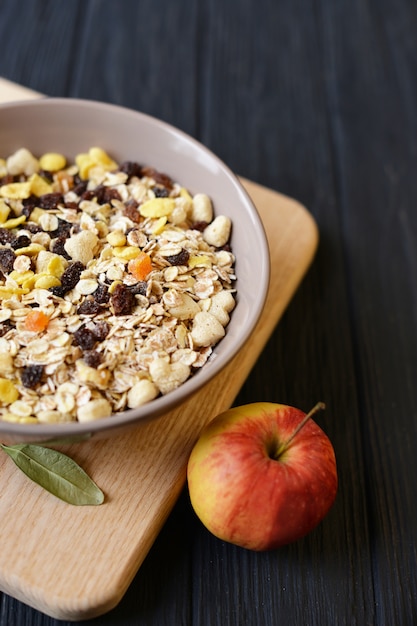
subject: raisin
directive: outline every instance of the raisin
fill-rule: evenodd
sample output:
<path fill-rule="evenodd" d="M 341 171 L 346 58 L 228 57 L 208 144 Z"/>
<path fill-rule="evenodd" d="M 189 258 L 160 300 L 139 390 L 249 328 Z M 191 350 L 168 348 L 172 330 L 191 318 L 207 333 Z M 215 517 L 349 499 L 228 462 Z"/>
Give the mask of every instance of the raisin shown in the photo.
<path fill-rule="evenodd" d="M 16 239 L 16 237 L 9 229 L 0 227 L 0 244 L 4 245 L 8 244 L 12 244 Z"/>
<path fill-rule="evenodd" d="M 65 242 L 67 241 L 67 237 L 66 235 L 62 235 L 53 240 L 52 244 L 51 245 L 51 251 L 56 254 L 58 254 L 65 258 L 67 260 L 71 260 L 70 256 L 65 249 Z"/>
<path fill-rule="evenodd" d="M 129 315 L 133 309 L 136 304 L 136 300 L 134 296 L 126 285 L 122 284 L 117 284 L 111 296 L 111 301 L 115 315 Z"/>
<path fill-rule="evenodd" d="M 169 191 L 166 187 L 158 186 L 151 188 L 155 195 L 155 197 L 164 198 L 169 196 Z"/>
<path fill-rule="evenodd" d="M 66 203 L 65 201 L 65 207 L 68 209 L 70 209 L 78 211 L 79 207 L 78 203 L 76 202 L 71 201 L 67 201 Z"/>
<path fill-rule="evenodd" d="M 49 234 L 52 239 L 62 236 L 65 236 L 67 239 L 70 235 L 70 232 L 73 225 L 71 223 L 64 220 L 58 218 L 58 228 L 53 231 L 49 231 Z"/>
<path fill-rule="evenodd" d="M 27 220 L 29 219 L 34 207 L 33 207 L 29 205 L 27 206 L 23 206 L 22 209 L 22 215 L 24 215 L 27 219 Z"/>
<path fill-rule="evenodd" d="M 10 330 L 14 328 L 13 324 L 9 321 L 11 320 L 6 320 L 6 321 L 0 324 L 0 337 L 4 336 Z"/>
<path fill-rule="evenodd" d="M 51 183 L 53 182 L 53 174 L 51 171 L 45 170 L 39 170 L 38 174 L 44 179 L 48 182 Z"/>
<path fill-rule="evenodd" d="M 78 330 L 74 332 L 73 336 L 76 344 L 83 350 L 92 350 L 97 342 L 97 338 L 94 332 L 90 329 L 85 326 L 81 326 Z"/>
<path fill-rule="evenodd" d="M 77 310 L 77 313 L 81 315 L 96 315 L 101 309 L 101 307 L 99 303 L 92 299 L 85 299 L 80 305 Z"/>
<path fill-rule="evenodd" d="M 190 255 L 188 251 L 186 249 L 182 248 L 180 252 L 178 254 L 165 257 L 168 262 L 172 265 L 186 265 L 189 259 Z"/>
<path fill-rule="evenodd" d="M 172 179 L 169 176 L 150 167 L 142 168 L 142 176 L 146 176 L 153 179 L 157 183 L 170 190 L 172 189 L 173 185 Z"/>
<path fill-rule="evenodd" d="M 94 193 L 94 197 L 99 204 L 103 204 L 104 202 L 105 189 L 104 185 L 100 185 L 98 186 L 92 190 L 92 193 Z"/>
<path fill-rule="evenodd" d="M 16 256 L 14 252 L 8 248 L 0 249 L 0 269 L 4 274 L 8 274 L 13 270 L 13 266 Z"/>
<path fill-rule="evenodd" d="M 109 302 L 110 296 L 107 285 L 102 284 L 101 283 L 93 294 L 93 296 L 96 302 L 100 304 L 105 304 Z"/>
<path fill-rule="evenodd" d="M 91 201 L 96 197 L 96 190 L 90 190 L 86 189 L 81 195 L 81 198 L 82 200 Z"/>
<path fill-rule="evenodd" d="M 95 350 L 88 350 L 84 352 L 83 357 L 84 362 L 90 367 L 95 368 L 99 366 L 102 361 L 102 354 Z"/>
<path fill-rule="evenodd" d="M 110 327 L 108 323 L 104 321 L 100 321 L 95 324 L 93 331 L 95 337 L 96 337 L 97 341 L 103 341 L 107 336 L 110 330 Z"/>
<path fill-rule="evenodd" d="M 84 265 L 78 261 L 77 262 L 71 263 L 64 271 L 61 277 L 61 287 L 67 291 L 72 290 L 76 286 L 80 279 L 81 274 L 84 269 Z"/>
<path fill-rule="evenodd" d="M 30 233 L 34 234 L 38 233 L 42 231 L 42 229 L 39 225 L 34 222 L 28 222 L 26 223 L 25 224 L 25 230 L 28 230 Z"/>
<path fill-rule="evenodd" d="M 192 224 L 192 228 L 201 232 L 203 232 L 208 225 L 208 222 L 204 221 L 197 221 Z"/>
<path fill-rule="evenodd" d="M 0 186 L 6 185 L 15 182 L 15 178 L 14 176 L 10 174 L 6 174 L 5 176 L 1 177 L 0 178 Z"/>
<path fill-rule="evenodd" d="M 47 210 L 52 209 L 56 209 L 60 203 L 63 204 L 63 195 L 57 191 L 52 193 L 44 194 L 38 198 L 38 202 L 37 206 L 43 209 Z"/>
<path fill-rule="evenodd" d="M 125 216 L 135 223 L 139 223 L 141 220 L 141 216 L 138 210 L 138 204 L 135 202 L 130 202 L 126 204 L 123 212 Z"/>
<path fill-rule="evenodd" d="M 135 177 L 141 178 L 142 174 L 142 168 L 138 163 L 130 161 L 123 162 L 120 166 L 119 170 L 124 173 L 127 174 L 128 178 Z"/>
<path fill-rule="evenodd" d="M 102 185 L 97 188 L 97 200 L 99 204 L 110 204 L 113 199 L 121 201 L 121 197 L 117 189 L 112 188 Z"/>
<path fill-rule="evenodd" d="M 88 182 L 87 181 L 83 181 L 77 182 L 79 181 L 73 181 L 76 182 L 76 183 L 73 189 L 73 192 L 79 196 L 83 196 L 81 195 L 86 191 Z"/>
<path fill-rule="evenodd" d="M 145 281 L 141 281 L 139 282 L 128 286 L 129 291 L 134 295 L 139 295 L 146 296 L 147 292 L 147 282 Z"/>
<path fill-rule="evenodd" d="M 44 366 L 42 365 L 29 365 L 22 369 L 21 376 L 21 381 L 23 385 L 28 388 L 34 388 L 40 381 L 42 377 Z"/>
<path fill-rule="evenodd" d="M 29 218 L 31 213 L 38 205 L 38 197 L 32 194 L 27 198 L 22 201 L 22 214 Z"/>
<path fill-rule="evenodd" d="M 29 246 L 31 242 L 30 238 L 25 235 L 21 235 L 15 238 L 17 239 L 11 244 L 11 247 L 15 250 L 25 247 Z"/>
<path fill-rule="evenodd" d="M 51 287 L 49 290 L 54 296 L 62 298 L 66 295 L 67 291 L 66 288 L 65 290 L 62 286 L 53 286 L 55 287 Z"/>
<path fill-rule="evenodd" d="M 64 271 L 61 277 L 61 286 L 51 287 L 50 292 L 55 296 L 63 298 L 67 292 L 73 289 L 79 281 L 81 273 L 84 268 L 83 264 L 80 262 L 74 262 L 69 265 Z"/>

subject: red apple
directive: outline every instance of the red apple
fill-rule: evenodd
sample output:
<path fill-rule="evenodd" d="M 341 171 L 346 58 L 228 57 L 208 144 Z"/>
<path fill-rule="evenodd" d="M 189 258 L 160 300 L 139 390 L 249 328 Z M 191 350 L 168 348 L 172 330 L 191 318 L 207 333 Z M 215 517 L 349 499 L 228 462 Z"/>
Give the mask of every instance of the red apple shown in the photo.
<path fill-rule="evenodd" d="M 338 482 L 334 449 L 328 437 L 310 417 L 324 404 L 319 404 L 308 414 L 290 406 L 261 402 L 234 408 L 219 415 L 204 429 L 191 453 L 187 470 L 189 492 L 192 505 L 197 515 L 210 532 L 222 540 L 253 550 L 269 550 L 292 542 L 306 535 L 325 517 L 335 500 Z"/>

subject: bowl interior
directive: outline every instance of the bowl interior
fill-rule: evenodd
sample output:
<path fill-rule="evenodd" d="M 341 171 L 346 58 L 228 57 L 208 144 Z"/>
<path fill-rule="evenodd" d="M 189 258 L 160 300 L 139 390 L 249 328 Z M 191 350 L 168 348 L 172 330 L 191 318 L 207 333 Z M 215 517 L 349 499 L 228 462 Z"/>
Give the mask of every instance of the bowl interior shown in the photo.
<path fill-rule="evenodd" d="M 204 192 L 211 197 L 216 215 L 225 214 L 231 218 L 233 225 L 231 244 L 236 257 L 237 303 L 226 331 L 226 335 L 216 347 L 210 360 L 199 372 L 176 390 L 145 405 L 90 424 L 23 425 L 0 422 L 0 433 L 23 439 L 90 435 L 98 433 L 106 434 L 115 429 L 119 430 L 140 420 L 152 419 L 177 406 L 220 371 L 238 351 L 252 332 L 264 305 L 269 281 L 269 254 L 265 234 L 258 213 L 237 178 L 224 163 L 205 147 L 178 129 L 147 115 L 118 106 L 83 100 L 47 98 L 38 100 L 0 105 L 0 157 L 6 157 L 24 146 L 37 156 L 49 151 L 62 152 L 69 159 L 93 146 L 99 146 L 105 150 L 117 161 L 133 160 L 166 173 L 193 193 Z"/>

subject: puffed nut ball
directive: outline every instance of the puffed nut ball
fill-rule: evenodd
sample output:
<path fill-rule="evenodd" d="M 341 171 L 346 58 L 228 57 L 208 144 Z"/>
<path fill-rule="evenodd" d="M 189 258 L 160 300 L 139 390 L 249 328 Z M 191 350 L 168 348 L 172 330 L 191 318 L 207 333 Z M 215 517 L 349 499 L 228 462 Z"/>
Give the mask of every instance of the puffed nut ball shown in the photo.
<path fill-rule="evenodd" d="M 191 337 L 195 346 L 198 347 L 205 347 L 216 344 L 226 334 L 223 326 L 214 315 L 202 311 L 196 315 L 193 321 L 193 327 L 191 331 Z"/>

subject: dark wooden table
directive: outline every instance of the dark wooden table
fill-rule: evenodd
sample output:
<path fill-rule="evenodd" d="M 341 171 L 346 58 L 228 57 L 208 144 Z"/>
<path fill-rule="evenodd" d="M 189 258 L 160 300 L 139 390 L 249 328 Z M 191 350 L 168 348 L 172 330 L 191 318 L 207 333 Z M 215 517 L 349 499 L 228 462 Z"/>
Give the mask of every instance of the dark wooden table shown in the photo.
<path fill-rule="evenodd" d="M 417 621 L 417 452 L 417 3 L 412 0 L 175 0 L 70 0 L 2 0 L 0 7 L 0 76 L 49 95 L 91 98 L 121 104 L 162 118 L 201 140 L 239 174 L 300 200 L 318 222 L 321 240 L 316 259 L 237 399 L 237 404 L 259 400 L 278 401 L 308 409 L 321 399 L 328 407 L 318 420 L 333 441 L 338 461 L 341 488 L 332 511 L 314 532 L 295 544 L 270 553 L 251 553 L 217 540 L 204 529 L 191 510 L 186 489 L 119 607 L 88 624 L 166 626 L 267 626 L 416 625 Z M 3 595 L 0 607 L 0 626 L 50 626 L 63 624 Z"/>

